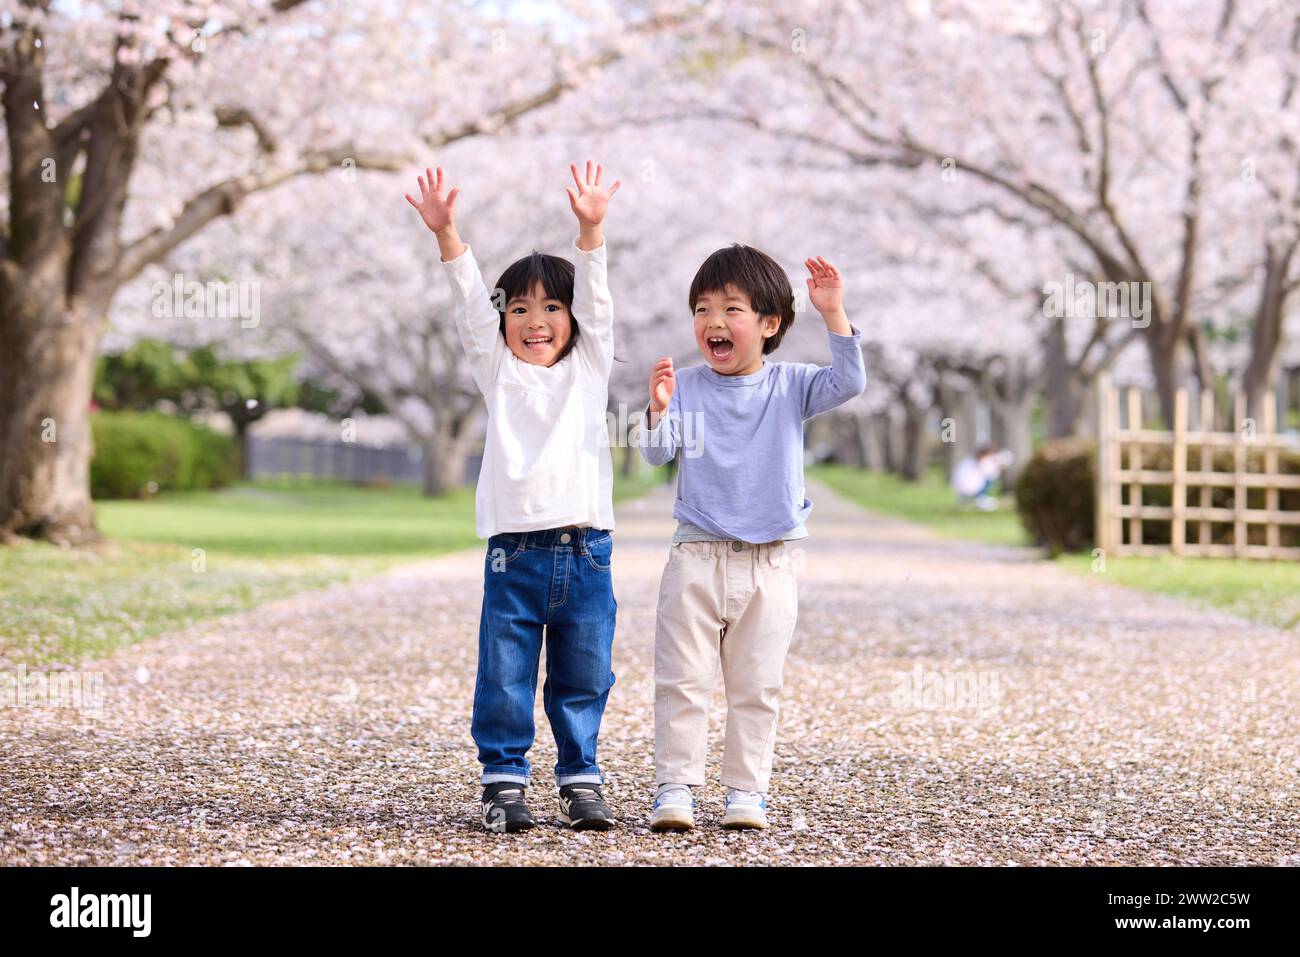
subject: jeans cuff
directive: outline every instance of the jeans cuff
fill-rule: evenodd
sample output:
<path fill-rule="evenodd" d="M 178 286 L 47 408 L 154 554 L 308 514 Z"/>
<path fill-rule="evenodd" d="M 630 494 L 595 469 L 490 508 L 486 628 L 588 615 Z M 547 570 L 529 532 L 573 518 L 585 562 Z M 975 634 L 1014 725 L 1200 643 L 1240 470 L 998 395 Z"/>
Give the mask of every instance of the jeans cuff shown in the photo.
<path fill-rule="evenodd" d="M 584 773 L 562 774 L 564 775 L 557 774 L 557 785 L 561 787 L 572 784 L 585 783 L 604 785 L 603 776 L 598 772 L 582 772 Z"/>
<path fill-rule="evenodd" d="M 526 787 L 530 784 L 530 776 L 527 772 L 511 771 L 496 771 L 484 768 L 481 778 L 481 784 L 485 786 L 493 783 L 506 782 L 518 783 Z"/>

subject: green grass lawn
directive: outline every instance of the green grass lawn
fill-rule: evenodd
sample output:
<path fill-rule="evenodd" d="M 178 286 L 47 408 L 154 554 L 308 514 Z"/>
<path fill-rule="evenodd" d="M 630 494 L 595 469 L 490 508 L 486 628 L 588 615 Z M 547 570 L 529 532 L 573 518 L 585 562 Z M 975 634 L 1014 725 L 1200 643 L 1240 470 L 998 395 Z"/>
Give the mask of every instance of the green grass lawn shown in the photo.
<path fill-rule="evenodd" d="M 1056 560 L 1064 567 L 1081 574 L 1104 574 L 1109 580 L 1137 588 L 1178 597 L 1195 604 L 1223 609 L 1248 619 L 1286 629 L 1300 628 L 1300 563 L 1164 557 L 1108 557 L 1104 572 L 1094 572 L 1092 555 L 1064 555 Z M 838 465 L 823 465 L 808 469 L 809 476 L 823 482 L 847 498 L 876 511 L 916 521 L 946 536 L 1010 545 L 1030 545 L 1011 498 L 1003 496 L 998 512 L 988 513 L 958 509 L 939 469 L 933 469 L 921 483 L 907 483 L 891 475 Z"/>
<path fill-rule="evenodd" d="M 1248 619 L 1284 629 L 1300 629 L 1300 567 L 1295 562 L 1198 558 L 1132 556 L 1107 558 L 1104 572 L 1094 572 L 1091 555 L 1063 555 L 1056 560 L 1064 566 L 1083 574 L 1103 574 L 1111 581 L 1180 598 L 1196 604 L 1223 609 Z"/>
<path fill-rule="evenodd" d="M 474 489 L 460 489 L 436 499 L 424 498 L 417 487 L 405 484 L 373 489 L 332 482 L 307 485 L 260 483 L 243 483 L 215 492 L 170 493 L 145 501 L 104 501 L 96 505 L 99 530 L 111 540 L 177 544 L 228 557 L 275 558 L 321 555 L 379 558 L 419 557 L 474 544 Z"/>
<path fill-rule="evenodd" d="M 31 540 L 0 550 L 0 664 L 40 666 L 89 658 L 201 619 L 241 611 L 290 594 L 384 571 L 399 564 L 479 545 L 474 528 L 474 491 L 467 487 L 436 499 L 424 498 L 414 485 L 367 488 L 331 483 L 294 484 L 242 483 L 220 491 L 164 494 L 147 501 L 106 501 L 97 503 L 97 525 L 108 540 L 99 547 L 67 550 Z M 631 478 L 616 478 L 615 500 L 641 495 L 663 479 L 660 470 L 646 470 Z"/>
<path fill-rule="evenodd" d="M 929 471 L 922 482 L 907 482 L 891 474 L 860 469 L 844 465 L 818 465 L 807 470 L 808 476 L 822 482 L 845 497 L 879 512 L 896 516 L 930 527 L 945 535 L 958 538 L 1012 545 L 1028 545 L 1029 540 L 1020 522 L 1011 496 L 1001 496 L 997 512 L 984 512 L 969 506 L 959 507 L 944 478 L 942 469 L 937 467 Z"/>

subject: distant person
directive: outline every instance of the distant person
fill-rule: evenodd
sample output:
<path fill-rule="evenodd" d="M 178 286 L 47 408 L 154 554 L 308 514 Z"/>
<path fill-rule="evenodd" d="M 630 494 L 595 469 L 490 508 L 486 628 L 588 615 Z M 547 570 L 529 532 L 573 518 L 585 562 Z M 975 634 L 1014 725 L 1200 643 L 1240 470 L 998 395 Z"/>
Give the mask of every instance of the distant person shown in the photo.
<path fill-rule="evenodd" d="M 1006 450 L 998 450 L 995 446 L 984 444 L 959 461 L 954 469 L 950 484 L 957 497 L 959 505 L 973 504 L 983 511 L 995 511 L 998 507 L 998 499 L 991 493 L 1002 472 L 1013 460 L 1013 454 Z"/>
<path fill-rule="evenodd" d="M 452 218 L 458 189 L 444 193 L 442 168 L 420 179 L 421 200 L 405 196 L 437 238 L 443 266 L 454 294 L 456 327 L 474 380 L 487 401 L 488 431 L 476 499 L 476 527 L 487 548 L 471 731 L 482 767 L 482 823 L 489 832 L 515 832 L 535 826 L 524 796 L 532 774 L 527 755 L 535 740 L 534 711 L 540 654 L 546 644 L 544 707 L 556 742 L 560 821 L 576 830 L 608 830 L 616 822 L 602 795 L 603 776 L 596 760 L 598 734 L 614 675 L 610 666 L 617 608 L 611 582 L 612 464 L 607 435 L 608 382 L 613 360 L 613 312 L 608 285 L 602 222 L 618 183 L 600 186 L 602 168 L 588 161 L 584 179 L 570 166 L 577 188 L 567 190 L 580 230 L 572 251 L 574 261 L 535 252 L 509 265 L 489 295 L 470 247 L 460 239 Z"/>

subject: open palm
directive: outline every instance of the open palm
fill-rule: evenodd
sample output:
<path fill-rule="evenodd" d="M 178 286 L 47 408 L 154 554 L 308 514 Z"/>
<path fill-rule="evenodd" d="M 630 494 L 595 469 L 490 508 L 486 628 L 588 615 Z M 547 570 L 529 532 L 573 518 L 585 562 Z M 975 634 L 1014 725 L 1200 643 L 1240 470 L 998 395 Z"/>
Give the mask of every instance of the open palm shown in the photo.
<path fill-rule="evenodd" d="M 837 269 L 820 256 L 804 261 L 810 273 L 807 282 L 810 303 L 820 314 L 841 309 L 843 302 L 843 282 Z"/>
<path fill-rule="evenodd" d="M 449 227 L 453 222 L 455 202 L 460 189 L 452 189 L 449 194 L 444 192 L 444 177 L 443 170 L 440 166 L 436 171 L 436 178 L 431 170 L 427 169 L 425 175 L 419 177 L 421 198 L 418 202 L 409 193 L 404 195 L 408 202 L 418 210 L 423 220 L 430 230 L 437 233 Z"/>
<path fill-rule="evenodd" d="M 577 189 L 566 188 L 573 211 L 582 224 L 593 226 L 602 224 L 610 200 L 621 184 L 617 179 L 608 189 L 600 184 L 603 167 L 598 164 L 593 165 L 591 161 L 586 162 L 585 177 L 580 177 L 576 166 L 571 163 L 570 167 Z"/>

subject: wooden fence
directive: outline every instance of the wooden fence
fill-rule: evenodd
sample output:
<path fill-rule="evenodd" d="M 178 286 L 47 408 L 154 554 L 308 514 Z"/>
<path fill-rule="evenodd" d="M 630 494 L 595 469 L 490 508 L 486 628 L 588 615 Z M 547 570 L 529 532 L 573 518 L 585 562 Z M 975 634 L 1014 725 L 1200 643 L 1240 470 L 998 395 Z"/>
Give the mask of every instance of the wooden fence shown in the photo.
<path fill-rule="evenodd" d="M 1267 395 L 1258 423 L 1247 420 L 1244 395 L 1235 396 L 1231 419 L 1219 419 L 1226 431 L 1216 431 L 1214 394 L 1202 391 L 1194 424 L 1190 422 L 1187 390 L 1177 391 L 1172 430 L 1144 428 L 1142 395 L 1138 389 L 1126 389 L 1124 419 L 1121 424 L 1119 392 L 1104 378 L 1098 385 L 1098 461 L 1096 491 L 1096 542 L 1109 555 L 1165 554 L 1274 559 L 1300 559 L 1300 434 L 1278 434 L 1276 398 Z"/>

